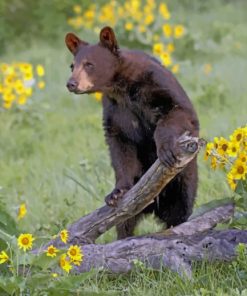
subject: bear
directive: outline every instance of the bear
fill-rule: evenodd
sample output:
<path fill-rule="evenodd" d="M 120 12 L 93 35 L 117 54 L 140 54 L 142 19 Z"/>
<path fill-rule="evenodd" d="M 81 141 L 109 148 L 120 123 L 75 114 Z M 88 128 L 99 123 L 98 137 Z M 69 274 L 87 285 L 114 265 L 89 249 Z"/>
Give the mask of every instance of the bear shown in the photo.
<path fill-rule="evenodd" d="M 103 118 L 103 125 L 106 141 L 109 147 L 111 161 L 115 174 L 115 189 L 105 197 L 106 205 L 116 207 L 118 201 L 142 176 L 158 158 L 165 166 L 170 167 L 176 162 L 176 153 L 175 140 L 187 130 L 191 136 L 197 137 L 199 133 L 199 123 L 197 115 L 193 106 L 185 91 L 172 73 L 156 59 L 144 52 L 136 50 L 120 49 L 113 28 L 106 26 L 99 32 L 99 43 L 92 45 L 69 32 L 64 39 L 68 48 L 74 56 L 74 60 L 71 66 L 72 74 L 67 83 L 68 90 L 76 94 L 88 94 L 96 92 L 102 92 Z M 143 212 L 118 225 L 117 230 L 118 240 L 134 235 L 134 229 L 142 214 L 153 213 L 170 228 L 186 221 L 192 212 L 197 190 L 198 177 L 197 168 L 197 162 L 196 157 L 176 176 L 172 179 L 151 204 L 146 207 Z"/>

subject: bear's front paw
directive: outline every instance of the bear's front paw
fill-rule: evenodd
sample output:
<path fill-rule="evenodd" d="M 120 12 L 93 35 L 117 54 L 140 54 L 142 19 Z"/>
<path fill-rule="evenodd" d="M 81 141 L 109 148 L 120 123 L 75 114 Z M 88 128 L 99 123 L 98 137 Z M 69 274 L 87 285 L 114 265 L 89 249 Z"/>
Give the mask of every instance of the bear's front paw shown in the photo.
<path fill-rule="evenodd" d="M 120 189 L 116 188 L 113 191 L 105 197 L 105 201 L 107 205 L 112 207 L 116 207 L 117 205 L 118 200 L 122 198 L 124 194 L 129 190 L 125 188 Z"/>
<path fill-rule="evenodd" d="M 174 147 L 167 145 L 163 145 L 157 150 L 157 154 L 159 159 L 165 166 L 169 168 L 173 166 L 177 161 L 176 155 L 176 151 L 175 147 Z"/>

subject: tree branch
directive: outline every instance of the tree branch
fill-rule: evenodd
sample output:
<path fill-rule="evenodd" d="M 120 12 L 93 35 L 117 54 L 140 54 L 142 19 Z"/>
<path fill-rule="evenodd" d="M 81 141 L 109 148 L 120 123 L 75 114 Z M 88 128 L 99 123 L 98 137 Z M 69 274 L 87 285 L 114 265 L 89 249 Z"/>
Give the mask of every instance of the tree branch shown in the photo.
<path fill-rule="evenodd" d="M 172 168 L 165 167 L 158 159 L 150 168 L 138 182 L 135 186 L 130 189 L 119 202 L 117 208 L 110 207 L 106 205 L 96 210 L 90 214 L 81 218 L 67 228 L 70 234 L 69 241 L 71 243 L 78 243 L 78 244 L 94 242 L 98 237 L 112 227 L 126 220 L 142 211 L 148 204 L 152 203 L 154 199 L 174 176 L 183 170 L 183 169 L 195 156 L 204 144 L 204 140 L 188 136 L 187 132 L 177 140 L 178 153 L 177 158 L 178 160 Z M 48 243 L 48 245 L 52 244 L 58 247 L 62 246 L 61 242 L 58 238 Z"/>

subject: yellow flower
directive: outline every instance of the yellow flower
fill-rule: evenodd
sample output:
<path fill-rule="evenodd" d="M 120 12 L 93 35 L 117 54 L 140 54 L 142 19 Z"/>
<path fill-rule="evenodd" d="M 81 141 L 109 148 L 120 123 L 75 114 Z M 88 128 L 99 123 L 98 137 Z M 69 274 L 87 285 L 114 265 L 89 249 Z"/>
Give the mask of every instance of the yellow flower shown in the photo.
<path fill-rule="evenodd" d="M 157 55 L 160 55 L 163 51 L 164 47 L 162 43 L 154 43 L 153 48 L 153 53 Z"/>
<path fill-rule="evenodd" d="M 217 167 L 218 162 L 217 164 L 217 158 L 214 156 L 212 156 L 211 161 L 211 168 L 215 170 Z"/>
<path fill-rule="evenodd" d="M 241 143 L 239 142 L 243 141 L 244 135 L 244 129 L 242 128 L 237 128 L 230 137 L 231 141 L 235 141 Z"/>
<path fill-rule="evenodd" d="M 96 100 L 99 101 L 103 100 L 102 99 L 102 95 L 103 96 L 101 92 L 96 92 L 94 95 Z"/>
<path fill-rule="evenodd" d="M 220 138 L 217 143 L 217 152 L 222 156 L 224 156 L 227 152 L 229 145 L 229 143 L 225 138 L 221 137 Z"/>
<path fill-rule="evenodd" d="M 6 109 L 10 109 L 12 106 L 12 101 L 6 101 L 3 103 L 3 107 Z"/>
<path fill-rule="evenodd" d="M 67 254 L 71 260 L 76 262 L 81 262 L 82 260 L 83 255 L 79 246 L 77 245 L 73 245 L 68 249 Z"/>
<path fill-rule="evenodd" d="M 170 36 L 171 38 L 172 33 L 172 29 L 171 25 L 167 24 L 164 24 L 162 27 L 163 32 L 165 36 L 169 38 Z"/>
<path fill-rule="evenodd" d="M 210 142 L 208 143 L 207 143 L 205 151 L 204 159 L 207 160 L 210 155 L 211 155 L 212 151 L 214 148 L 214 144 Z"/>
<path fill-rule="evenodd" d="M 163 4 L 160 4 L 159 8 L 159 12 L 162 17 L 166 20 L 170 19 L 171 16 L 166 4 L 162 3 Z"/>
<path fill-rule="evenodd" d="M 227 151 L 228 156 L 232 157 L 236 157 L 238 152 L 240 148 L 240 146 L 238 142 L 234 141 L 230 142 L 229 142 L 228 146 Z"/>
<path fill-rule="evenodd" d="M 176 25 L 174 29 L 174 34 L 175 38 L 180 38 L 184 35 L 185 31 L 184 27 L 181 25 Z"/>
<path fill-rule="evenodd" d="M 80 14 L 82 10 L 81 11 L 81 6 L 79 5 L 74 5 L 73 7 L 73 11 L 78 14 Z"/>
<path fill-rule="evenodd" d="M 146 26 L 144 25 L 140 25 L 138 26 L 138 30 L 141 34 L 142 33 L 146 32 Z"/>
<path fill-rule="evenodd" d="M 91 9 L 89 10 L 87 10 L 84 15 L 84 16 L 88 21 L 92 21 L 93 20 L 95 15 L 95 11 Z"/>
<path fill-rule="evenodd" d="M 247 153 L 245 152 L 241 152 L 238 156 L 238 160 L 246 164 L 247 162 Z"/>
<path fill-rule="evenodd" d="M 38 81 L 38 88 L 40 89 L 44 89 L 45 87 L 45 82 L 44 81 L 40 81 L 39 83 Z"/>
<path fill-rule="evenodd" d="M 65 229 L 61 231 L 60 234 L 60 239 L 63 241 L 61 242 L 67 243 L 69 234 L 67 230 Z"/>
<path fill-rule="evenodd" d="M 32 94 L 32 89 L 33 88 L 29 87 L 25 89 L 25 93 L 27 96 L 31 96 Z"/>
<path fill-rule="evenodd" d="M 56 257 L 57 253 L 59 250 L 57 248 L 52 245 L 50 245 L 45 252 L 47 253 L 45 254 L 49 257 Z"/>
<path fill-rule="evenodd" d="M 18 99 L 18 101 L 17 101 L 19 105 L 24 105 L 26 103 L 27 99 L 26 95 L 21 95 Z"/>
<path fill-rule="evenodd" d="M 52 277 L 55 278 L 59 277 L 58 276 L 58 274 L 56 273 L 52 273 Z"/>
<path fill-rule="evenodd" d="M 212 71 L 212 65 L 208 63 L 204 65 L 203 68 L 203 72 L 207 75 L 209 75 Z"/>
<path fill-rule="evenodd" d="M 37 75 L 41 77 L 44 76 L 45 72 L 44 67 L 43 66 L 39 64 L 40 65 L 37 65 L 36 69 Z"/>
<path fill-rule="evenodd" d="M 148 25 L 152 24 L 154 20 L 154 16 L 152 14 L 148 14 L 145 18 L 144 20 L 144 24 L 148 26 Z"/>
<path fill-rule="evenodd" d="M 172 64 L 172 60 L 170 54 L 167 52 L 163 52 L 160 57 L 163 65 L 166 65 L 164 66 L 168 67 Z"/>
<path fill-rule="evenodd" d="M 172 53 L 175 49 L 174 44 L 172 43 L 168 43 L 167 47 L 167 51 L 170 53 Z"/>
<path fill-rule="evenodd" d="M 0 256 L 0 264 L 2 264 L 9 260 L 9 257 L 5 251 L 1 251 Z"/>
<path fill-rule="evenodd" d="M 177 74 L 179 72 L 180 66 L 179 64 L 175 64 L 171 69 L 171 71 L 175 74 Z"/>
<path fill-rule="evenodd" d="M 230 171 L 227 175 L 227 181 L 230 187 L 233 191 L 235 191 L 237 184 L 237 182 L 234 178 L 231 172 Z"/>
<path fill-rule="evenodd" d="M 25 234 L 21 234 L 18 238 L 18 243 L 19 249 L 23 249 L 25 251 L 32 248 L 32 246 L 34 239 L 32 235 L 32 234 L 27 233 Z"/>
<path fill-rule="evenodd" d="M 232 167 L 231 173 L 234 179 L 238 180 L 241 179 L 245 180 L 247 171 L 247 164 L 242 162 L 243 161 L 236 160 L 233 166 Z"/>
<path fill-rule="evenodd" d="M 18 218 L 17 216 L 18 220 L 19 220 L 25 217 L 25 216 L 27 212 L 26 205 L 27 204 L 23 203 L 19 206 L 18 213 Z"/>
<path fill-rule="evenodd" d="M 64 255 L 61 255 L 59 263 L 60 267 L 68 273 L 69 273 L 72 268 L 71 261 L 69 258 L 67 258 L 66 254 L 62 254 Z"/>
<path fill-rule="evenodd" d="M 131 31 L 133 28 L 133 23 L 129 22 L 128 21 L 125 25 L 125 29 L 128 31 Z"/>

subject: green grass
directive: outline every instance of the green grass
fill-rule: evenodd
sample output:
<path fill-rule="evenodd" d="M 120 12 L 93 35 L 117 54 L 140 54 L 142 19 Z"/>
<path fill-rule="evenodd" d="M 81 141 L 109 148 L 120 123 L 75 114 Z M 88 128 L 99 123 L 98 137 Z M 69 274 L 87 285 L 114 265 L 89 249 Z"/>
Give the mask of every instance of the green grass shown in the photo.
<path fill-rule="evenodd" d="M 1 57 L 1 61 L 9 62 L 15 60 L 45 64 L 47 88 L 43 91 L 34 95 L 34 100 L 20 112 L 14 110 L 0 113 L 0 196 L 7 205 L 8 210 L 15 218 L 18 205 L 23 201 L 27 202 L 28 214 L 20 223 L 20 229 L 44 236 L 57 233 L 60 229 L 103 204 L 105 195 L 111 191 L 114 185 L 114 177 L 104 139 L 101 122 L 102 106 L 89 96 L 75 96 L 68 93 L 65 86 L 69 71 L 69 65 L 72 58 L 61 41 L 55 48 L 43 43 L 33 44 L 31 48 L 19 52 L 14 48 Z M 220 135 L 226 136 L 239 126 L 246 124 L 247 96 L 246 76 L 247 72 L 247 21 L 244 17 L 247 6 L 245 1 L 217 3 L 211 8 L 202 9 L 194 3 L 191 10 L 189 6 L 185 5 L 188 1 L 184 1 L 184 5 L 180 7 L 172 5 L 177 13 L 175 18 L 188 27 L 188 34 L 178 47 L 178 55 L 182 61 L 182 72 L 177 76 L 193 101 L 198 112 L 201 124 L 201 136 L 208 140 Z M 183 280 L 170 271 L 158 272 L 143 270 L 126 275 L 112 276 L 102 273 L 98 273 L 84 283 L 83 288 L 103 295 L 104 293 L 108 295 L 120 292 L 124 295 L 217 295 L 239 295 L 229 289 L 243 289 L 247 284 L 247 279 L 239 277 L 238 273 L 224 264 L 211 265 L 203 263 L 194 267 L 194 281 Z M 223 198 L 231 194 L 222 173 L 211 171 L 200 154 L 199 159 L 200 181 L 196 206 L 211 200 Z M 154 232 L 162 227 L 152 217 L 148 217 L 138 226 L 137 233 Z M 115 231 L 111 230 L 101 237 L 98 242 L 109 242 L 116 238 Z M 202 71 L 204 63 L 211 63 L 213 67 L 212 75 L 206 76 Z M 220 288 L 228 294 L 222 294 Z"/>

